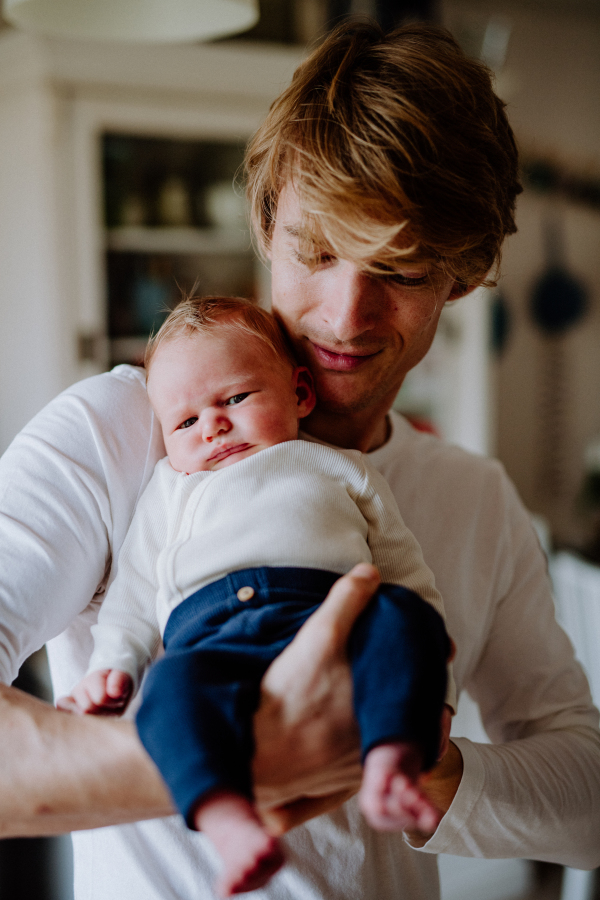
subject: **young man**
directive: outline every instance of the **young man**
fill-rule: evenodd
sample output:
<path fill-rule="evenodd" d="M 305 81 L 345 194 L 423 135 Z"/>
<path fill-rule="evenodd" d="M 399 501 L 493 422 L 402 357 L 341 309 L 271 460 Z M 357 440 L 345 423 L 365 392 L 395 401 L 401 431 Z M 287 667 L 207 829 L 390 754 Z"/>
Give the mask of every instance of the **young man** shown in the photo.
<path fill-rule="evenodd" d="M 478 702 L 493 746 L 456 739 L 429 784 L 444 817 L 433 835 L 412 838 L 426 852 L 417 854 L 397 835 L 375 834 L 361 820 L 355 800 L 294 830 L 285 839 L 290 863 L 262 894 L 279 900 L 321 897 L 330 900 L 434 900 L 439 891 L 434 853 L 534 857 L 587 868 L 600 864 L 600 737 L 586 682 L 554 617 L 545 564 L 528 517 L 499 466 L 417 433 L 388 409 L 405 375 L 428 352 L 443 305 L 485 280 L 506 235 L 514 230 L 513 209 L 518 186 L 515 145 L 501 103 L 493 95 L 486 70 L 464 58 L 450 38 L 432 28 L 408 27 L 386 38 L 369 26 L 349 26 L 336 33 L 301 68 L 274 108 L 249 151 L 250 188 L 263 245 L 272 262 L 274 308 L 315 379 L 318 403 L 305 428 L 312 436 L 342 447 L 363 450 L 388 481 L 444 597 L 449 631 L 457 642 L 454 677 Z M 146 401 L 142 375 L 126 368 L 73 387 L 29 425 L 2 462 L 5 597 L 2 601 L 3 667 L 8 680 L 27 651 L 66 628 L 51 651 L 57 693 L 66 693 L 84 669 L 90 649 L 89 629 L 138 497 L 163 449 Z M 169 805 L 124 723 L 87 722 L 49 711 L 4 691 L 4 715 L 14 740 L 2 742 L 12 786 L 4 805 L 30 833 L 73 822 L 77 828 L 166 814 Z M 347 726 L 348 681 L 336 658 L 355 611 L 370 592 L 363 569 L 340 585 L 299 635 L 264 678 L 265 704 L 256 719 L 258 745 L 254 779 L 276 801 L 276 788 L 291 775 L 311 794 L 305 773 L 339 759 L 339 800 L 356 785 L 354 733 Z M 77 895 L 92 898 L 208 897 L 213 860 L 201 836 L 187 835 L 177 819 L 164 819 L 78 834 L 75 841 Z M 310 694 L 313 701 L 290 730 L 276 728 L 289 717 L 282 701 L 293 703 Z M 310 742 L 303 739 L 306 720 L 322 739 L 321 750 L 301 763 Z M 293 806 L 288 822 L 328 806 L 330 800 Z M 320 657 L 331 660 L 321 681 L 311 663 Z M 276 772 L 272 762 L 287 752 L 290 773 Z M 349 600 L 338 626 L 336 620 L 339 598 Z M 278 733 L 275 752 L 265 738 Z"/>

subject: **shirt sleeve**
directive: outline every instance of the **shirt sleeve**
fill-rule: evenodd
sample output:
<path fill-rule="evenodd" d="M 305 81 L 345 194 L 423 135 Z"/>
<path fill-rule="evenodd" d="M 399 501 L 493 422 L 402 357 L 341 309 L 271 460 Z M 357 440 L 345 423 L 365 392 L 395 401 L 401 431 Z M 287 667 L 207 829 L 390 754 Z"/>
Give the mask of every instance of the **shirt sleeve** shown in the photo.
<path fill-rule="evenodd" d="M 0 461 L 0 679 L 10 684 L 24 659 L 46 642 L 63 631 L 109 581 L 113 551 L 118 552 L 130 522 L 137 499 L 149 479 L 157 459 L 164 454 L 161 436 L 147 399 L 142 373 L 130 367 L 119 367 L 111 373 L 88 379 L 65 391 L 36 416 L 12 443 Z"/>
<path fill-rule="evenodd" d="M 434 575 L 425 562 L 418 542 L 403 520 L 392 492 L 386 480 L 363 456 L 361 460 L 365 470 L 365 479 L 357 499 L 359 507 L 368 524 L 368 542 L 374 564 L 377 568 L 383 582 L 401 585 L 414 592 L 431 605 L 445 621 L 445 612 L 442 598 L 435 585 Z M 448 665 L 448 683 L 445 701 L 455 713 L 457 706 L 457 694 L 451 665 Z"/>
<path fill-rule="evenodd" d="M 145 667 L 156 655 L 161 639 L 157 617 L 156 601 L 158 588 L 157 569 L 158 556 L 167 539 L 166 495 L 172 481 L 165 472 L 165 467 L 159 463 L 137 506 L 132 522 L 119 555 L 116 575 L 100 608 L 97 622 L 91 629 L 94 642 L 94 649 L 88 665 L 88 672 L 107 668 L 120 670 L 130 675 L 137 691 Z"/>
<path fill-rule="evenodd" d="M 593 707 L 587 682 L 567 637 L 555 621 L 547 567 L 529 517 L 506 478 L 493 513 L 506 522 L 496 565 L 506 582 L 486 632 L 487 639 L 465 687 L 479 705 L 484 725 L 494 744 L 476 744 L 464 738 L 455 741 L 463 756 L 464 772 L 456 797 L 432 838 L 421 849 L 425 852 L 496 858 L 527 858 L 544 860 L 584 869 L 600 866 L 600 740 L 597 710 Z"/>

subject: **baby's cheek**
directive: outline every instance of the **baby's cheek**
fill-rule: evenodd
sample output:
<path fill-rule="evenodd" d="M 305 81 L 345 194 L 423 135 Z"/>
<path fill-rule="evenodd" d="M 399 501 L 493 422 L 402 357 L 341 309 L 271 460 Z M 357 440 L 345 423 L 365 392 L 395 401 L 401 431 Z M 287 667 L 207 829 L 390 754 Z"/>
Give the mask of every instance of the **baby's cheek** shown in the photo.
<path fill-rule="evenodd" d="M 180 442 L 172 439 L 165 442 L 165 446 L 172 468 L 180 472 L 188 472 L 192 465 L 192 459 L 187 447 Z"/>

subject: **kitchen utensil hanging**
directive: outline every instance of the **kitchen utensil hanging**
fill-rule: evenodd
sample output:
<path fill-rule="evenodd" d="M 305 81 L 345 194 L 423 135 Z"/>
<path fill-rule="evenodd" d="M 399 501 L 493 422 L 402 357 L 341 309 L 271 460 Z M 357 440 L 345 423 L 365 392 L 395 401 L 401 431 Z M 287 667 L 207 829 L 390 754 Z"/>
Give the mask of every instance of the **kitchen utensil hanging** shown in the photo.
<path fill-rule="evenodd" d="M 557 210 L 547 212 L 543 225 L 543 240 L 546 263 L 545 270 L 536 282 L 531 295 L 530 312 L 533 320 L 543 334 L 543 343 L 538 394 L 539 423 L 538 438 L 538 465 L 537 490 L 541 500 L 558 499 L 563 494 L 566 482 L 566 437 L 568 426 L 568 369 L 564 336 L 585 317 L 588 302 L 584 286 L 568 271 L 565 260 L 563 221 Z"/>

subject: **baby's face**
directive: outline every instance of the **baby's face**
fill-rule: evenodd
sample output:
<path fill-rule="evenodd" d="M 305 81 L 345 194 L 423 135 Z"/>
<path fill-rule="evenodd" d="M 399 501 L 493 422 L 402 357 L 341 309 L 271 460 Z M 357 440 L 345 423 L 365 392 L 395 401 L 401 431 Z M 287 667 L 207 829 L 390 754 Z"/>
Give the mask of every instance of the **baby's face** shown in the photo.
<path fill-rule="evenodd" d="M 188 473 L 223 468 L 276 444 L 297 438 L 299 419 L 309 414 L 315 404 L 312 382 L 306 369 L 281 361 L 257 338 L 218 325 L 211 333 L 177 337 L 161 345 L 155 354 L 148 378 L 148 395 L 161 424 L 165 444 L 171 465 L 175 470 Z"/>

